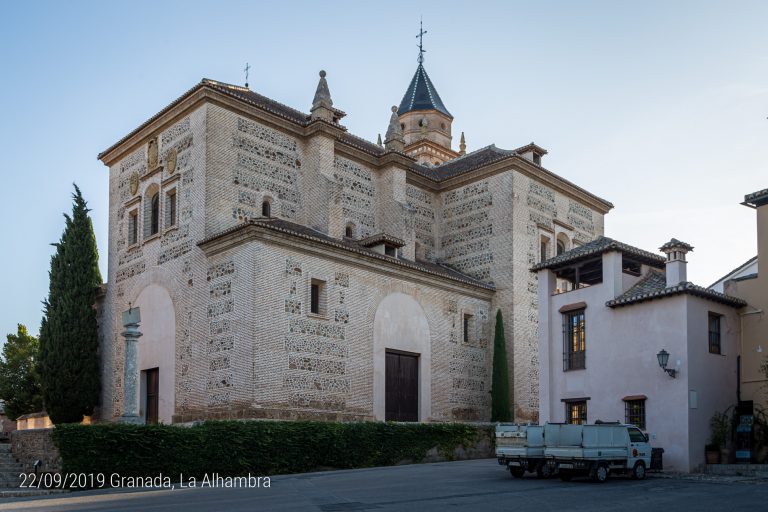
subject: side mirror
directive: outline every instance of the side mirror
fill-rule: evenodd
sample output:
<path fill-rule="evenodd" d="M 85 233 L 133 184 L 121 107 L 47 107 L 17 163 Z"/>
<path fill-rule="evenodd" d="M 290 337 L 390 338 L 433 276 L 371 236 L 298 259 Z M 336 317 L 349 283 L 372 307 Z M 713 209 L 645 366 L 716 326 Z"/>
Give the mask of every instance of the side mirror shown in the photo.
<path fill-rule="evenodd" d="M 647 442 L 649 442 L 649 434 L 645 433 L 647 434 L 644 434 L 645 440 Z"/>

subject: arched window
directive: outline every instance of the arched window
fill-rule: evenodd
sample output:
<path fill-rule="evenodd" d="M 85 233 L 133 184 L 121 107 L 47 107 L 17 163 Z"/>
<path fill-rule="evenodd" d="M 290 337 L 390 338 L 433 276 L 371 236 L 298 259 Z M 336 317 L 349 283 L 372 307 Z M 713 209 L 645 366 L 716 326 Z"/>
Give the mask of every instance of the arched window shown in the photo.
<path fill-rule="evenodd" d="M 560 255 L 564 253 L 565 251 L 565 245 L 563 241 L 561 240 L 557 240 L 557 255 Z"/>
<path fill-rule="evenodd" d="M 271 204 L 268 200 L 264 200 L 262 204 L 262 216 L 265 217 L 270 217 L 271 215 Z"/>
<path fill-rule="evenodd" d="M 349 238 L 353 238 L 354 236 L 354 224 L 350 223 L 348 223 L 345 228 L 345 237 Z"/>
<path fill-rule="evenodd" d="M 569 250 L 569 241 L 567 235 L 563 233 L 559 233 L 557 236 L 556 247 L 556 255 L 559 255 Z"/>
<path fill-rule="evenodd" d="M 159 232 L 159 213 L 160 208 L 159 197 L 159 192 L 155 192 L 151 198 L 151 210 L 150 231 L 150 235 L 153 235 Z"/>

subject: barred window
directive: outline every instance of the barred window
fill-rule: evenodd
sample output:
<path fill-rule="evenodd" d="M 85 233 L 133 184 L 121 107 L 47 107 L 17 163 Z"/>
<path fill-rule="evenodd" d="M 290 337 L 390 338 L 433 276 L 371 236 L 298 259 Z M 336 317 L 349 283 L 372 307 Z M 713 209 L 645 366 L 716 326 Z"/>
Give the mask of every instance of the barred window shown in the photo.
<path fill-rule="evenodd" d="M 646 430 L 646 425 L 645 398 L 640 398 L 628 399 L 624 398 L 625 408 L 625 422 L 628 424 L 634 425 L 643 430 Z"/>
<path fill-rule="evenodd" d="M 565 417 L 566 423 L 582 425 L 587 423 L 587 404 L 586 400 L 579 400 L 575 401 L 565 401 Z"/>
<path fill-rule="evenodd" d="M 564 354 L 564 370 L 585 369 L 585 309 L 580 309 L 563 314 Z"/>
<path fill-rule="evenodd" d="M 138 243 L 138 209 L 129 212 L 128 240 L 128 244 L 131 245 Z"/>
<path fill-rule="evenodd" d="M 721 354 L 721 315 L 710 312 L 708 316 L 709 320 L 709 326 L 708 330 L 709 336 L 709 353 L 716 354 Z"/>
<path fill-rule="evenodd" d="M 159 232 L 159 211 L 160 207 L 159 202 L 159 193 L 155 193 L 151 198 L 150 207 L 150 235 L 153 235 Z"/>
<path fill-rule="evenodd" d="M 166 193 L 165 216 L 165 229 L 176 225 L 177 221 L 177 200 L 176 189 L 174 188 Z"/>

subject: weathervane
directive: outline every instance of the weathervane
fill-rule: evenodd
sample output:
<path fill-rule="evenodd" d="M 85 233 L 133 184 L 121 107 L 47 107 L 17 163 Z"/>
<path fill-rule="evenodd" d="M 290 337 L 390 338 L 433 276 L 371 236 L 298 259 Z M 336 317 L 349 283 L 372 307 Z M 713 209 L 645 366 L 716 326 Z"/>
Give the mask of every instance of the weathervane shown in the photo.
<path fill-rule="evenodd" d="M 246 65 L 243 71 L 244 71 L 245 75 L 245 87 L 248 88 L 248 80 L 250 67 L 249 63 L 246 63 Z"/>
<path fill-rule="evenodd" d="M 420 40 L 418 45 L 419 49 L 418 64 L 422 64 L 424 60 L 423 54 L 425 51 L 423 48 L 423 36 L 428 32 L 423 29 L 423 24 L 420 18 L 420 33 L 416 37 Z"/>

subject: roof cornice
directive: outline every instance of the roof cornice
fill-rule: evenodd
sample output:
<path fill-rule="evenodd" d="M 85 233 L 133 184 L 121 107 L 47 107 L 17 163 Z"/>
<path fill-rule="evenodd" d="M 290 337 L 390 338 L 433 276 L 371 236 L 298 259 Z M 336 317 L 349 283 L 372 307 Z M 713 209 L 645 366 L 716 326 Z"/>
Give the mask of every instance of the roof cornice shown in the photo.
<path fill-rule="evenodd" d="M 346 264 L 364 268 L 398 278 L 403 278 L 429 286 L 433 286 L 454 291 L 459 290 L 463 293 L 486 300 L 491 300 L 495 290 L 492 285 L 481 285 L 470 281 L 422 268 L 418 264 L 375 253 L 362 247 L 357 250 L 339 243 L 335 243 L 321 238 L 299 233 L 261 221 L 251 221 L 233 227 L 205 239 L 197 244 L 209 257 L 234 248 L 254 240 L 261 240 L 315 255 L 327 259 L 332 259 Z"/>

